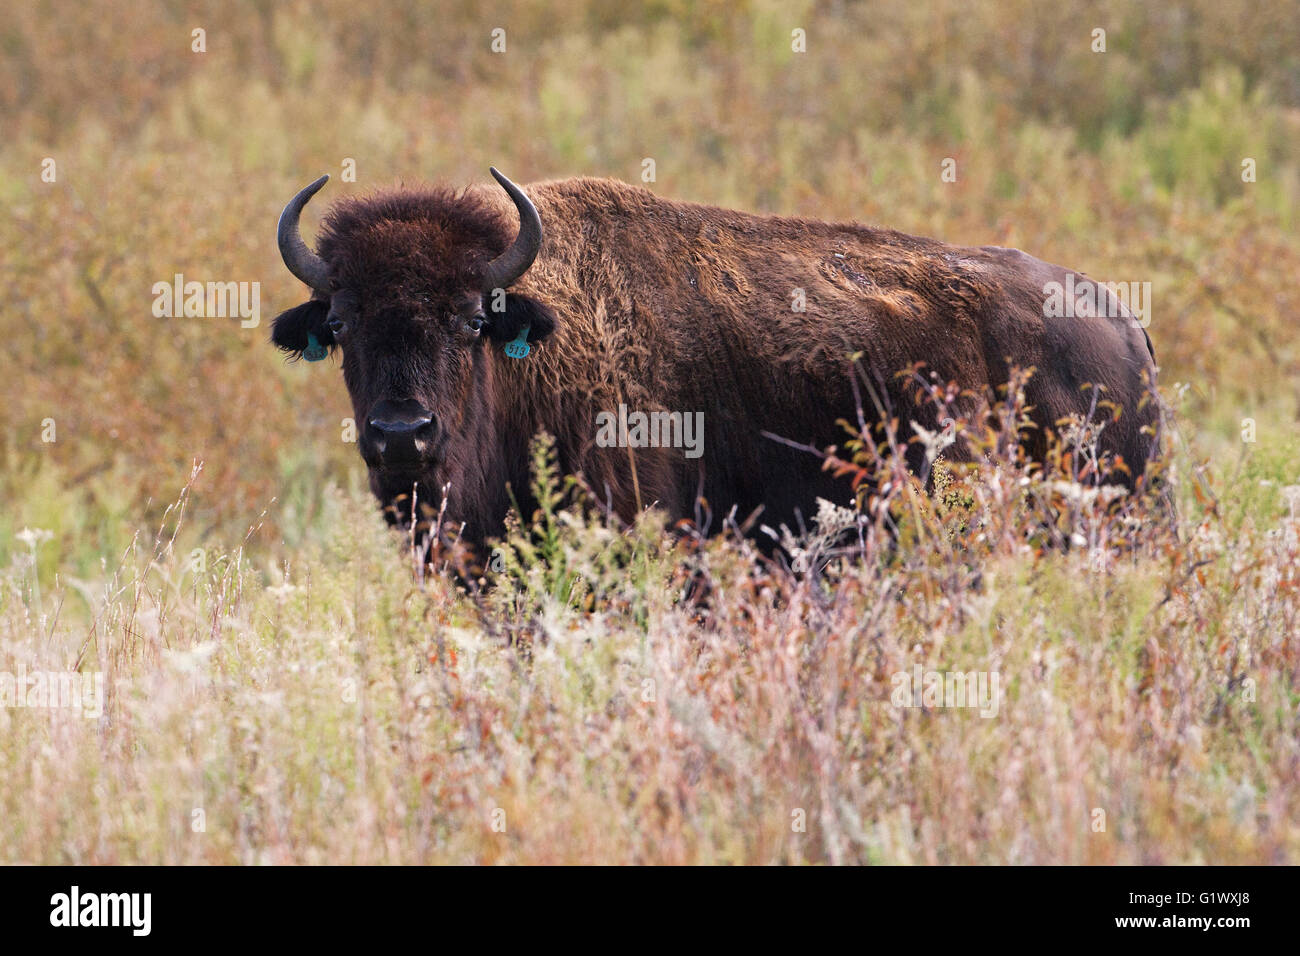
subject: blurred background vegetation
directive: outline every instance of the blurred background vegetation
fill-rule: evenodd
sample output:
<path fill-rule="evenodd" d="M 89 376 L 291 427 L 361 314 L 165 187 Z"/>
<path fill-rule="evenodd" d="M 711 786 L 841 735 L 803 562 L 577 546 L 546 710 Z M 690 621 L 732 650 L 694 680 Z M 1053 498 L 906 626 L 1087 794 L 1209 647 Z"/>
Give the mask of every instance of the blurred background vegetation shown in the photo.
<path fill-rule="evenodd" d="M 106 675 L 105 713 L 0 707 L 0 862 L 478 862 L 1293 863 L 1300 858 L 1300 441 L 1296 439 L 1300 362 L 1300 24 L 1294 1 L 1045 2 L 679 0 L 550 2 L 60 2 L 12 3 L 0 20 L 0 407 L 0 672 L 44 668 Z M 267 342 L 270 319 L 305 296 L 278 259 L 273 229 L 287 198 L 324 171 L 334 179 L 303 220 L 309 233 L 331 198 L 406 181 L 482 182 L 491 163 L 521 182 L 583 174 L 637 181 L 650 157 L 660 194 L 745 209 L 868 222 L 965 244 L 1008 244 L 1110 281 L 1152 282 L 1150 332 L 1178 425 L 1171 471 L 1179 504 L 1179 540 L 1147 503 L 1057 507 L 1050 522 L 1022 502 L 1075 490 L 1051 474 L 1030 489 L 1006 461 L 933 496 L 891 481 L 913 516 L 893 549 L 881 540 L 822 580 L 763 567 L 746 542 L 667 539 L 654 512 L 624 535 L 569 509 L 514 526 L 504 585 L 467 597 L 448 575 L 416 575 L 364 489 L 364 468 L 339 426 L 351 410 L 337 367 L 286 362 Z M 997 717 L 892 706 L 891 680 L 919 668 L 1004 674 L 1006 700 Z M 245 330 L 236 319 L 154 318 L 152 286 L 179 273 L 192 281 L 261 282 L 261 326 Z M 1081 546 L 1043 549 L 1034 540 L 1054 521 Z M 681 600 L 686 581 L 704 582 L 702 604 Z M 508 834 L 486 828 L 498 807 L 509 815 Z"/>
<path fill-rule="evenodd" d="M 91 570 L 125 546 L 140 523 L 156 523 L 200 458 L 186 533 L 197 541 L 238 542 L 267 510 L 249 545 L 275 554 L 294 547 L 321 514 L 325 486 L 360 487 L 364 469 L 339 427 L 350 408 L 336 368 L 286 363 L 266 342 L 270 318 L 304 297 L 277 257 L 273 234 L 278 211 L 298 187 L 325 171 L 335 174 L 326 198 L 406 181 L 478 181 L 494 163 L 520 182 L 582 174 L 639 181 L 643 158 L 654 158 L 660 194 L 760 211 L 857 220 L 964 243 L 1013 245 L 1104 279 L 1153 282 L 1151 328 L 1166 390 L 1183 395 L 1181 429 L 1198 456 L 1233 469 L 1249 449 L 1265 474 L 1293 482 L 1299 353 L 1300 23 L 1294 3 L 1197 0 L 1148 4 L 1097 0 L 1060 7 L 1036 2 L 769 2 L 765 0 L 510 2 L 128 2 L 37 2 L 13 6 L 0 24 L 0 261 L 5 279 L 1 397 L 7 420 L 0 447 L 0 562 L 27 548 L 13 537 L 25 525 L 55 531 L 41 566 Z M 261 282 L 262 322 L 153 318 L 151 286 L 180 272 L 188 279 Z M 1259 445 L 1242 446 L 1241 419 L 1258 420 Z M 957 159 L 957 183 L 941 182 L 940 162 Z M 357 161 L 355 185 L 337 176 L 346 157 Z M 44 158 L 56 160 L 57 182 L 41 181 Z M 1255 160 L 1257 182 L 1242 182 L 1242 159 Z M 193 29 L 205 30 L 206 53 L 191 51 Z M 56 420 L 57 441 L 42 442 L 44 419 Z M 492 52 L 493 29 L 505 29 L 506 51 Z M 806 31 L 806 53 L 791 49 L 794 29 Z M 1093 52 L 1095 28 L 1105 29 L 1106 52 Z"/>

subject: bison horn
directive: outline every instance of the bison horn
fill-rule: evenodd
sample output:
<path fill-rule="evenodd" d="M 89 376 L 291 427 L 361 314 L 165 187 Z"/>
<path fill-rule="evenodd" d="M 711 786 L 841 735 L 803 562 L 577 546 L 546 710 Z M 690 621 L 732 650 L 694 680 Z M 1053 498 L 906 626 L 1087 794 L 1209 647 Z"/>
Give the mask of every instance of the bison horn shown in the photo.
<path fill-rule="evenodd" d="M 542 238 L 542 224 L 536 208 L 523 191 L 495 168 L 491 167 L 490 172 L 512 199 L 519 213 L 520 225 L 519 233 L 512 246 L 486 266 L 484 274 L 484 289 L 489 292 L 494 289 L 506 289 L 523 275 L 533 263 L 540 249 Z"/>
<path fill-rule="evenodd" d="M 299 221 L 302 210 L 315 193 L 328 181 L 329 175 L 324 175 L 297 193 L 284 209 L 279 220 L 277 232 L 278 246 L 284 262 L 289 271 L 313 290 L 328 294 L 330 290 L 329 271 L 326 262 L 310 250 L 301 237 L 299 229 Z"/>

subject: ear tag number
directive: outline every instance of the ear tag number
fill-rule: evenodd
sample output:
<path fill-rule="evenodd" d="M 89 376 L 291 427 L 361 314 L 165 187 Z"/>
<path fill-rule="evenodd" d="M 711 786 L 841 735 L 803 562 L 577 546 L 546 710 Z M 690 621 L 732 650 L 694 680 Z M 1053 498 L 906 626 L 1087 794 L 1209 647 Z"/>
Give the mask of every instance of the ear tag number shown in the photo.
<path fill-rule="evenodd" d="M 308 343 L 306 347 L 302 352 L 303 358 L 310 362 L 315 362 L 320 361 L 326 358 L 328 354 L 328 349 L 319 342 L 315 334 L 308 332 Z"/>
<path fill-rule="evenodd" d="M 519 359 L 525 358 L 530 353 L 531 347 L 527 341 L 527 337 L 530 330 L 530 325 L 525 325 L 521 329 L 516 338 L 504 346 L 505 354 L 512 358 Z"/>

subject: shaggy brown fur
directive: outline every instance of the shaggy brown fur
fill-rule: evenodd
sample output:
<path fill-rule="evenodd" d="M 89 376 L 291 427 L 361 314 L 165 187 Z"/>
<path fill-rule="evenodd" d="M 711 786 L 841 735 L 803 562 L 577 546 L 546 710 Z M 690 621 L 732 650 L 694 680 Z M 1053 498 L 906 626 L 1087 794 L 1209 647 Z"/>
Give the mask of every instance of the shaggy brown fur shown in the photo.
<path fill-rule="evenodd" d="M 983 393 L 1007 382 L 1010 364 L 1037 369 L 1026 391 L 1040 430 L 1029 439 L 1031 453 L 1043 454 L 1043 430 L 1069 414 L 1089 411 L 1084 383 L 1102 384 L 1124 414 L 1103 430 L 1101 444 L 1139 474 L 1151 453 L 1154 406 L 1139 404 L 1156 371 L 1146 334 L 1129 318 L 1044 318 L 1044 283 L 1065 280 L 1067 271 L 1009 248 L 964 248 L 865 226 L 756 215 L 661 198 L 647 190 L 610 180 L 570 179 L 523 187 L 539 211 L 546 235 L 536 264 L 512 287 L 506 316 L 494 316 L 486 337 L 465 333 L 463 301 L 478 294 L 481 265 L 512 242 L 519 220 L 512 203 L 497 187 L 396 192 L 337 203 L 325 221 L 318 252 L 353 299 L 341 361 L 360 424 L 380 400 L 416 399 L 435 414 L 441 433 L 435 461 L 420 473 L 386 474 L 372 467 L 372 488 L 386 502 L 419 481 L 426 499 L 449 481 L 448 510 L 475 543 L 500 531 L 508 506 L 507 483 L 517 495 L 527 487 L 527 443 L 541 428 L 555 435 L 563 469 L 580 474 L 625 518 L 655 503 L 675 518 L 695 517 L 700 494 L 716 520 L 734 506 L 742 517 L 761 506 L 770 526 L 814 513 L 817 496 L 847 502 L 848 487 L 822 472 L 818 458 L 763 437 L 764 431 L 819 448 L 845 440 L 836 419 L 856 420 L 856 406 L 847 356 L 855 351 L 900 418 L 936 428 L 933 409 L 917 406 L 894 374 L 918 361 L 940 378 Z M 689 460 L 680 448 L 602 448 L 596 444 L 598 412 L 617 412 L 620 402 L 630 410 L 704 412 L 704 456 Z M 278 317 L 272 338 L 285 350 L 301 350 L 308 329 L 329 344 L 325 301 L 318 299 Z M 532 325 L 533 352 L 523 360 L 507 358 L 501 348 L 526 321 Z M 792 310 L 794 290 L 806 290 L 806 312 Z"/>

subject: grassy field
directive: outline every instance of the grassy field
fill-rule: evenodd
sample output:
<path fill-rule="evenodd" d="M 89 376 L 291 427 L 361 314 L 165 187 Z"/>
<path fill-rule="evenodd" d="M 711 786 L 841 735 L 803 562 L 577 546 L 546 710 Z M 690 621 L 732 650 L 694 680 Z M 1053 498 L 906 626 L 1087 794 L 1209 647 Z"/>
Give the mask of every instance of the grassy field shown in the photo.
<path fill-rule="evenodd" d="M 58 863 L 1209 863 L 1300 863 L 1300 148 L 1300 22 L 1287 2 L 1084 3 L 1067 12 L 1035 2 L 754 2 L 388 3 L 60 3 L 20 4 L 0 25 L 0 259 L 4 278 L 0 514 L 0 862 Z M 483 180 L 491 163 L 521 183 L 582 173 L 640 182 L 652 159 L 657 193 L 738 208 L 869 222 L 961 243 L 1011 245 L 1106 280 L 1151 282 L 1150 325 L 1170 414 L 1166 476 L 1178 517 L 1148 498 L 1105 504 L 1076 483 L 1077 455 L 1035 472 L 998 444 L 976 472 L 942 469 L 937 494 L 924 495 L 891 457 L 855 462 L 882 505 L 829 510 L 793 551 L 825 573 L 800 576 L 762 562 L 745 540 L 669 536 L 653 512 L 631 529 L 607 526 L 537 444 L 542 511 L 513 523 L 496 587 L 466 592 L 444 568 L 421 569 L 379 515 L 342 421 L 352 413 L 336 366 L 288 364 L 267 343 L 269 318 L 304 299 L 274 247 L 275 217 L 296 188 L 329 171 L 331 197 L 401 182 Z M 260 283 L 260 320 L 155 317 L 154 283 L 186 280 Z M 17 706 L 5 677 L 73 674 L 88 706 Z M 911 694 L 911 679 L 982 674 L 998 692 L 981 708 Z M 837 529 L 888 524 L 897 535 L 866 534 L 851 560 L 827 552 Z"/>

